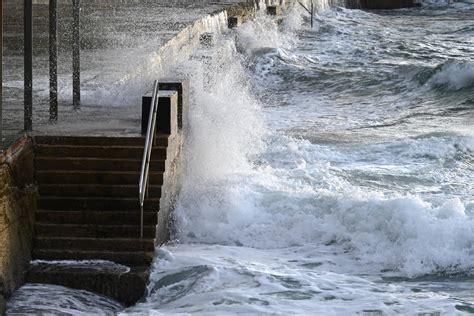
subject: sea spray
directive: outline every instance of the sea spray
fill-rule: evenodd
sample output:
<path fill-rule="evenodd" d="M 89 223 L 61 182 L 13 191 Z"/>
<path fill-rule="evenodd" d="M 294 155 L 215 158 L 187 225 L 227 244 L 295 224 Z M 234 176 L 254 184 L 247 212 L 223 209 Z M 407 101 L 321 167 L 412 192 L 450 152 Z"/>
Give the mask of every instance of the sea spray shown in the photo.
<path fill-rule="evenodd" d="M 279 27 L 268 20 L 258 18 L 236 31 L 236 50 L 230 48 L 232 59 L 220 64 L 233 72 L 220 72 L 205 81 L 214 84 L 192 94 L 195 103 L 190 120 L 196 120 L 189 136 L 202 141 L 187 144 L 185 185 L 176 210 L 178 231 L 174 242 L 158 250 L 146 302 L 131 309 L 130 314 L 154 310 L 167 313 L 313 313 L 326 314 L 442 312 L 451 314 L 472 310 L 473 236 L 474 227 L 472 193 L 473 136 L 468 124 L 472 109 L 467 105 L 469 85 L 460 84 L 454 79 L 442 82 L 452 92 L 439 99 L 440 93 L 431 83 L 439 72 L 450 72 L 442 67 L 420 82 L 416 74 L 444 63 L 447 57 L 425 61 L 416 55 L 434 54 L 432 46 L 416 45 L 417 36 L 406 37 L 403 14 L 385 17 L 375 14 L 337 8 L 318 15 L 316 29 L 310 31 L 303 23 L 300 30 L 287 26 Z M 245 130 L 242 139 L 234 135 L 236 127 L 243 128 L 247 118 L 263 128 L 251 133 Z M 290 19 L 300 24 L 303 13 L 296 9 Z M 418 49 L 410 59 L 405 52 L 409 47 Z M 244 117 L 235 112 L 235 105 L 247 112 Z M 464 64 L 469 55 L 459 57 L 456 64 Z M 441 34 L 432 41 L 450 41 Z M 446 47 L 445 54 L 452 58 L 455 52 Z M 466 30 L 461 23 L 450 27 Z M 391 25 L 382 21 L 391 17 Z M 202 151 L 216 152 L 210 156 Z"/>

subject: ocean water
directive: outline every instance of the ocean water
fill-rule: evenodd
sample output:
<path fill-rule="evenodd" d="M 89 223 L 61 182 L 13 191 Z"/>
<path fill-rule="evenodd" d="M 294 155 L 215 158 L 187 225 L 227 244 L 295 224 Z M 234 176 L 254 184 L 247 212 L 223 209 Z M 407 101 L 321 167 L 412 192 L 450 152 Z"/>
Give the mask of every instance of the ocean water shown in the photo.
<path fill-rule="evenodd" d="M 303 9 L 295 6 L 279 25 L 263 14 L 234 31 L 220 34 L 215 47 L 196 50 L 191 58 L 176 65 L 169 73 L 191 76 L 192 100 L 183 160 L 183 182 L 174 220 L 173 241 L 157 250 L 146 297 L 135 306 L 122 311 L 120 315 L 255 314 L 348 315 L 462 315 L 474 312 L 474 3 L 470 0 L 449 4 L 439 1 L 425 2 L 421 8 L 374 12 L 367 12 L 336 7 L 320 10 L 312 30 Z M 58 295 L 41 301 L 46 310 L 73 314 L 90 312 L 112 314 L 121 309 L 114 303 L 97 297 L 97 303 L 81 304 L 80 293 L 56 290 Z M 27 286 L 8 304 L 11 312 L 25 311 L 27 304 L 31 308 L 36 289 Z"/>

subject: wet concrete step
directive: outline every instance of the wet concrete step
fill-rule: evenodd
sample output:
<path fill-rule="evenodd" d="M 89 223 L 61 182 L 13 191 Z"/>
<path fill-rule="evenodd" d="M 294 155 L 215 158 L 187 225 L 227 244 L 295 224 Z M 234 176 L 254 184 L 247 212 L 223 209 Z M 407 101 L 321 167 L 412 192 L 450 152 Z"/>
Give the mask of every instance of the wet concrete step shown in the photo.
<path fill-rule="evenodd" d="M 91 225 L 49 224 L 37 222 L 35 225 L 35 234 L 39 237 L 77 237 L 100 238 L 138 238 L 140 234 L 140 225 Z M 156 226 L 148 225 L 144 227 L 144 238 L 155 238 L 156 230 Z"/>
<path fill-rule="evenodd" d="M 35 145 L 37 157 L 72 157 L 77 158 L 81 157 L 98 158 L 112 158 L 116 159 L 120 158 L 127 159 L 143 159 L 144 147 L 140 147 L 108 146 L 80 146 L 70 145 L 72 146 L 64 145 L 40 145 Z M 152 150 L 152 157 L 156 160 L 165 160 L 167 154 L 166 147 L 154 147 Z"/>
<path fill-rule="evenodd" d="M 129 252 L 121 251 L 123 252 L 113 251 L 85 251 L 73 249 L 74 250 L 63 250 L 39 249 L 35 248 L 32 253 L 32 259 L 37 260 L 106 260 L 121 264 L 140 265 L 147 265 L 151 263 L 153 259 L 153 252 Z"/>
<path fill-rule="evenodd" d="M 134 210 L 126 212 L 94 211 L 62 211 L 38 210 L 35 214 L 37 222 L 51 224 L 64 224 L 85 225 L 89 224 L 92 225 L 136 225 L 140 223 L 140 218 L 141 214 L 138 210 Z M 144 224 L 147 225 L 152 226 L 157 224 L 157 212 L 153 211 L 144 211 Z"/>
<path fill-rule="evenodd" d="M 117 184 L 124 185 L 129 184 L 138 185 L 140 176 L 140 172 L 108 171 L 80 171 L 58 170 L 54 170 L 42 171 L 40 170 L 36 172 L 37 181 L 38 181 L 40 185 L 45 184 L 110 184 L 112 185 Z M 150 172 L 150 185 L 161 185 L 163 180 L 163 172 Z"/>
<path fill-rule="evenodd" d="M 73 238 L 37 237 L 34 241 L 34 248 L 42 250 L 48 249 L 59 250 L 73 250 L 92 251 L 123 252 L 153 252 L 155 247 L 153 239 L 116 238 L 110 239 L 82 238 Z"/>
<path fill-rule="evenodd" d="M 62 196 L 81 197 L 85 196 L 90 197 L 138 197 L 138 185 L 99 185 L 91 184 L 87 185 L 81 184 L 41 184 L 39 187 L 39 192 L 41 196 Z M 161 185 L 151 185 L 148 190 L 148 198 L 160 198 L 161 194 Z"/>
<path fill-rule="evenodd" d="M 68 136 L 36 136 L 34 137 L 36 144 L 43 145 L 61 145 L 84 146 L 139 146 L 143 148 L 145 143 L 145 137 L 108 137 L 92 136 L 88 137 Z M 157 134 L 155 140 L 155 146 L 168 146 L 168 141 L 169 135 L 165 134 Z"/>
<path fill-rule="evenodd" d="M 109 159 L 91 158 L 69 158 L 47 157 L 37 157 L 35 160 L 35 165 L 37 170 L 86 170 L 109 171 L 140 171 L 141 169 L 142 159 L 115 159 L 107 158 Z M 152 156 L 152 160 L 150 163 L 150 171 L 165 171 L 165 160 L 158 160 Z"/>
<path fill-rule="evenodd" d="M 138 197 L 134 198 L 122 198 L 100 197 L 80 197 L 46 196 L 40 196 L 39 201 L 39 208 L 46 210 L 86 210 L 95 211 L 99 210 L 102 211 L 120 211 L 139 210 L 139 204 Z M 160 199 L 156 198 L 151 199 L 149 197 L 144 204 L 144 210 L 152 210 L 159 211 Z"/>
<path fill-rule="evenodd" d="M 127 305 L 135 304 L 144 294 L 149 273 L 148 266 L 140 266 L 128 268 L 114 265 L 101 266 L 97 267 L 96 265 L 90 266 L 78 264 L 76 265 L 68 264 L 67 269 L 63 268 L 58 268 L 57 264 L 44 262 L 31 264 L 25 278 L 27 283 L 55 284 L 71 288 L 80 289 L 102 294 L 113 298 Z"/>

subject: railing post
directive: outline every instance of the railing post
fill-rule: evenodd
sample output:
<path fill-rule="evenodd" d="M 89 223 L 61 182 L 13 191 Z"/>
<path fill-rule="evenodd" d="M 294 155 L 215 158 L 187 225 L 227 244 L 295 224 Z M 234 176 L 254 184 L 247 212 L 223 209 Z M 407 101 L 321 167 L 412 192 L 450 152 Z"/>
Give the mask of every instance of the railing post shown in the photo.
<path fill-rule="evenodd" d="M 0 153 L 3 149 L 3 0 L 0 0 Z"/>
<path fill-rule="evenodd" d="M 24 0 L 24 131 L 32 131 L 32 121 L 33 89 L 33 76 L 32 71 L 33 49 L 33 23 L 32 0 Z"/>
<path fill-rule="evenodd" d="M 57 62 L 57 8 L 57 0 L 49 0 L 49 71 L 50 77 L 49 81 L 50 89 L 50 121 L 57 121 L 58 117 L 58 103 Z"/>
<path fill-rule="evenodd" d="M 81 87 L 80 86 L 81 82 L 80 77 L 80 0 L 73 0 L 73 46 L 72 44 L 73 52 L 73 105 L 74 109 L 79 109 L 80 105 L 81 91 L 80 92 Z"/>

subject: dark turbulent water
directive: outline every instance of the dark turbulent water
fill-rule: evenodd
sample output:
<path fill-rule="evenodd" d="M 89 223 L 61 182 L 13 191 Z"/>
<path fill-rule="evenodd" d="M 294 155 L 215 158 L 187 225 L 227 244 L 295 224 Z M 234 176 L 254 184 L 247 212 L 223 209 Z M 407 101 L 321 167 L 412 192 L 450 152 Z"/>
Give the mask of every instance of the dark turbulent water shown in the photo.
<path fill-rule="evenodd" d="M 381 12 L 367 12 L 337 8 L 328 9 L 318 14 L 314 29 L 310 29 L 304 12 L 296 7 L 279 26 L 263 15 L 230 34 L 224 34 L 215 49 L 198 51 L 174 71 L 191 74 L 193 85 L 193 102 L 185 154 L 186 175 L 177 209 L 175 242 L 158 250 L 146 301 L 126 310 L 125 314 L 221 314 L 238 313 L 261 314 L 380 315 L 404 314 L 445 315 L 474 313 L 474 3 L 466 1 L 453 4 L 426 3 L 420 8 Z"/>

